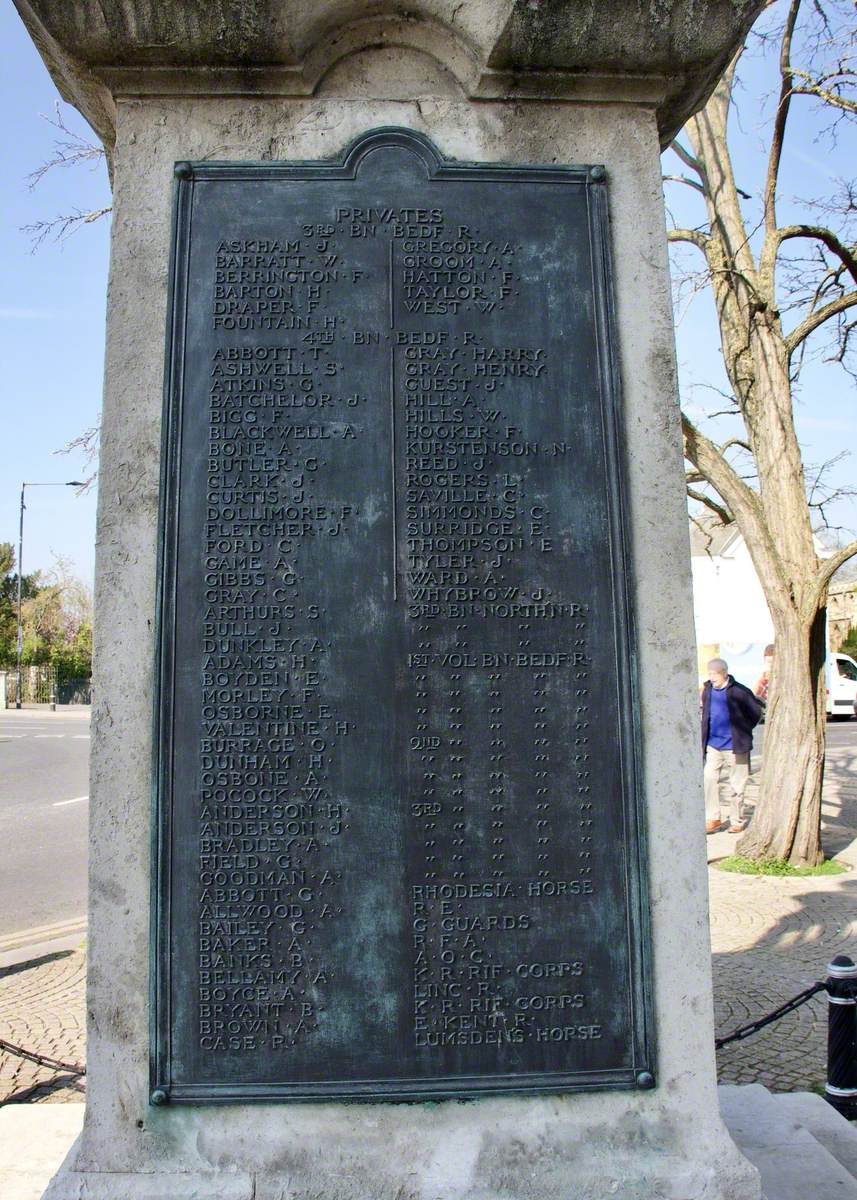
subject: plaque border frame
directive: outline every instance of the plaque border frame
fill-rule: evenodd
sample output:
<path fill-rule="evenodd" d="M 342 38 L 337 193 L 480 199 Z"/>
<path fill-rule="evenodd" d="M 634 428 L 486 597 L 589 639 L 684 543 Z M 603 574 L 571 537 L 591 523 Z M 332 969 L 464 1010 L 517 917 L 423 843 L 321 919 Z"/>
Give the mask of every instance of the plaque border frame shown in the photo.
<path fill-rule="evenodd" d="M 174 168 L 169 280 L 167 293 L 157 553 L 151 802 L 149 952 L 149 1067 L 151 1105 L 343 1101 L 376 1103 L 474 1099 L 502 1095 L 530 1095 L 656 1087 L 656 1053 L 645 803 L 643 793 L 636 636 L 625 505 L 628 475 L 621 434 L 622 391 L 616 326 L 607 173 L 603 165 L 525 164 L 444 159 L 430 139 L 415 130 L 396 126 L 372 128 L 352 141 L 338 158 L 324 160 L 176 162 Z M 368 153 L 389 145 L 406 147 L 424 163 L 429 179 L 570 184 L 585 188 L 592 273 L 592 288 L 614 608 L 614 630 L 618 651 L 615 673 L 625 803 L 620 811 L 625 830 L 625 879 L 627 900 L 631 1067 L 584 1072 L 534 1072 L 486 1076 L 267 1083 L 173 1083 L 171 1076 L 171 987 L 173 964 L 170 950 L 172 810 L 171 769 L 174 753 L 172 736 L 178 516 L 185 340 L 194 184 L 208 180 L 353 180 Z"/>

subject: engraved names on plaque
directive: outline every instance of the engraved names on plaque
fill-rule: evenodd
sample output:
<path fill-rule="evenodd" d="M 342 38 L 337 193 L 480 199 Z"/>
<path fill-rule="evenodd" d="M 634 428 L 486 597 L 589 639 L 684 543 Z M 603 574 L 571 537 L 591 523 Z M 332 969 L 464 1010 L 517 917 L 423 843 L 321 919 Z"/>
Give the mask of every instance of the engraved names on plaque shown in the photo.
<path fill-rule="evenodd" d="M 638 1085 L 652 1072 L 644 887 L 636 790 L 629 617 L 622 536 L 607 261 L 606 187 L 597 170 L 446 164 L 426 139 L 399 129 L 366 134 L 339 164 L 178 165 L 162 516 L 161 618 L 152 1085 L 164 1100 L 406 1098 Z"/>

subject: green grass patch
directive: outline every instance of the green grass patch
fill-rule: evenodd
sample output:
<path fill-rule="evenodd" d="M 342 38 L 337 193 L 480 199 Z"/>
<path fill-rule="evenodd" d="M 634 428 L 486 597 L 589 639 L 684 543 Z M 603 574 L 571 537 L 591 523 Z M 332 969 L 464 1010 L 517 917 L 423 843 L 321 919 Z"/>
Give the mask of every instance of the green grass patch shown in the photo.
<path fill-rule="evenodd" d="M 781 859 L 767 858 L 756 860 L 738 855 L 732 855 L 713 864 L 722 871 L 752 875 L 781 876 L 831 876 L 846 873 L 847 867 L 834 859 L 826 859 L 816 867 L 796 867 Z"/>

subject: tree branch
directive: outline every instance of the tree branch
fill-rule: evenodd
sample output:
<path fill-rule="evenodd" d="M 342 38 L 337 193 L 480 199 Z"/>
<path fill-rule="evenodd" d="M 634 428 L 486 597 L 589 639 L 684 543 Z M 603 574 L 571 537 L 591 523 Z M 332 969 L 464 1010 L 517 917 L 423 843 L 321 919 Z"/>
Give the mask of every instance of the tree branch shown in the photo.
<path fill-rule="evenodd" d="M 792 39 L 801 3 L 801 0 L 791 0 L 780 49 L 780 65 L 781 83 L 779 99 L 775 116 L 764 191 L 764 209 L 766 230 L 770 235 L 776 228 L 776 193 L 785 132 L 793 86 L 792 72 L 790 64 Z"/>
<path fill-rule="evenodd" d="M 809 95 L 817 97 L 825 102 L 846 112 L 857 113 L 857 102 L 825 88 L 808 73 L 794 68 L 792 74 L 803 80 L 806 86 L 792 88 L 793 94 Z"/>
<path fill-rule="evenodd" d="M 19 228 L 30 237 L 32 253 L 48 238 L 61 242 L 84 225 L 93 223 L 112 212 L 112 205 L 100 209 L 85 211 L 78 209 L 50 220 L 41 220 Z"/>
<path fill-rule="evenodd" d="M 690 120 L 687 129 L 696 155 L 704 165 L 707 175 L 705 200 L 710 233 L 706 243 L 706 257 L 710 270 L 739 271 L 741 281 L 752 281 L 753 291 L 758 290 L 757 265 L 749 243 L 749 237 L 736 183 L 734 169 L 728 147 L 728 127 L 736 60 L 734 58 L 703 110 Z M 730 311 L 730 319 L 741 325 L 740 307 L 743 302 L 740 288 L 732 288 L 732 278 L 726 278 L 722 288 L 715 283 L 715 295 L 719 308 L 725 302 Z"/>
<path fill-rule="evenodd" d="M 815 580 L 815 593 L 816 601 L 838 569 L 853 556 L 857 555 L 857 538 L 838 550 L 830 557 L 824 560 Z"/>
<path fill-rule="evenodd" d="M 683 412 L 681 417 L 685 456 L 713 487 L 733 511 L 737 508 L 751 509 L 753 516 L 760 517 L 759 500 L 755 492 L 741 480 L 739 475 L 723 456 L 718 447 L 697 428 Z"/>
<path fill-rule="evenodd" d="M 785 341 L 788 357 L 792 356 L 795 350 L 808 336 L 829 319 L 839 313 L 857 304 L 857 291 L 853 291 L 830 302 L 810 315 L 803 321 L 786 337 Z"/>
<path fill-rule="evenodd" d="M 717 268 L 711 267 L 711 276 L 720 275 L 732 276 L 742 281 L 756 300 L 764 303 L 765 299 L 753 279 L 744 272 L 732 267 L 719 267 Z"/>
<path fill-rule="evenodd" d="M 714 443 L 699 431 L 683 412 L 681 416 L 685 456 L 704 476 L 728 507 L 741 530 L 759 576 L 768 580 L 768 588 L 776 588 L 778 601 L 786 607 L 790 604 L 790 582 L 784 571 L 783 563 L 762 510 L 760 497 L 740 476 L 719 451 Z M 770 606 L 774 597 L 766 589 Z"/>
<path fill-rule="evenodd" d="M 848 270 L 857 285 L 857 257 L 852 249 L 847 246 L 829 229 L 823 226 L 804 224 L 797 224 L 781 227 L 777 233 L 777 244 L 779 245 L 788 240 L 798 238 L 814 239 L 823 242 L 831 252 L 837 256 Z"/>
<path fill-rule="evenodd" d="M 725 454 L 726 450 L 736 445 L 748 452 L 752 454 L 752 448 L 747 442 L 737 437 L 730 438 L 720 446 L 720 453 Z"/>
<path fill-rule="evenodd" d="M 41 114 L 43 119 L 64 137 L 54 140 L 53 155 L 27 176 L 29 190 L 34 190 L 48 172 L 57 167 L 66 167 L 95 162 L 106 158 L 106 152 L 102 146 L 94 144 L 84 137 L 68 128 L 64 120 L 59 100 L 54 102 L 54 112 L 53 119 L 45 114 Z"/>
<path fill-rule="evenodd" d="M 686 242 L 692 244 L 705 253 L 708 242 L 708 238 L 699 231 L 691 229 L 674 228 L 669 230 L 667 234 L 669 242 Z"/>
<path fill-rule="evenodd" d="M 706 173 L 703 165 L 699 159 L 697 158 L 676 139 L 670 143 L 670 147 L 673 151 L 686 166 L 696 172 L 703 184 L 706 182 Z"/>
<path fill-rule="evenodd" d="M 734 518 L 730 512 L 708 495 L 693 488 L 687 486 L 687 494 L 693 500 L 702 504 L 718 516 L 722 524 L 727 525 L 734 523 Z"/>
<path fill-rule="evenodd" d="M 662 175 L 662 181 L 667 182 L 674 182 L 683 184 L 699 192 L 704 195 L 705 191 L 704 187 L 699 183 L 683 175 L 670 175 Z"/>

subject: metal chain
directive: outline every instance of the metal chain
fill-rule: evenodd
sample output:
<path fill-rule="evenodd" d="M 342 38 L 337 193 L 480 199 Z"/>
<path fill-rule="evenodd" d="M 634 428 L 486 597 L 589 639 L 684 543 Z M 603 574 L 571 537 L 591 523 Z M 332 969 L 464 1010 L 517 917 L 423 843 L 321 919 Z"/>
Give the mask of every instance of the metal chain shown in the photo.
<path fill-rule="evenodd" d="M 81 1064 L 72 1064 L 50 1058 L 30 1051 L 0 1038 L 0 1050 L 4 1050 L 17 1056 L 44 1066 L 57 1070 L 69 1072 L 75 1076 L 86 1076 L 86 1067 Z"/>
<path fill-rule="evenodd" d="M 737 1029 L 730 1034 L 720 1038 L 715 1039 L 715 1048 L 718 1050 L 731 1043 L 748 1037 L 801 1006 L 821 991 L 825 991 L 827 986 L 825 982 L 817 982 L 809 988 L 800 993 L 767 1015 Z"/>

